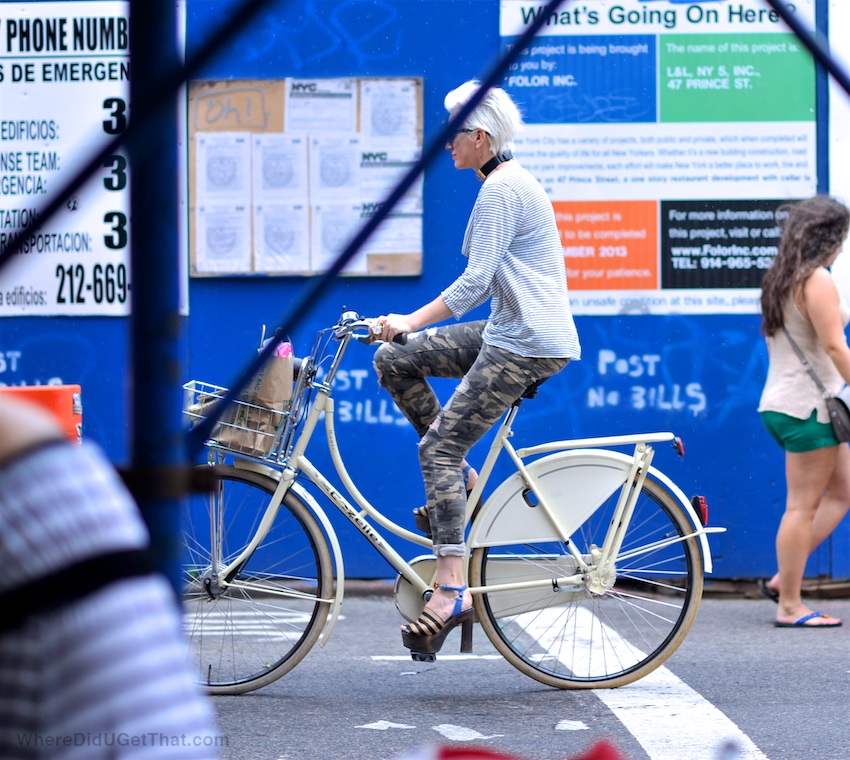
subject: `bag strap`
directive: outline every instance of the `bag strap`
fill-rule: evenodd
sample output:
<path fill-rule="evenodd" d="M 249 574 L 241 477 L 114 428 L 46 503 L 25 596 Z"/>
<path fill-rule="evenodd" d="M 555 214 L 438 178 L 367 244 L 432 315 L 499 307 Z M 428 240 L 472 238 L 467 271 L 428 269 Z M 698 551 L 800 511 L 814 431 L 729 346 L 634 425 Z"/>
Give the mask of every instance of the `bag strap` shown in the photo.
<path fill-rule="evenodd" d="M 84 559 L 20 586 L 0 593 L 0 606 L 4 611 L 0 626 L 0 634 L 4 634 L 21 627 L 31 616 L 55 611 L 80 600 L 114 582 L 125 579 L 153 574 L 157 570 L 149 549 L 130 549 L 110 552 Z"/>
<path fill-rule="evenodd" d="M 807 372 L 811 377 L 819 389 L 823 398 L 826 399 L 832 396 L 824 386 L 812 367 L 810 363 L 797 344 L 792 338 L 784 324 L 782 328 L 790 344 Z"/>

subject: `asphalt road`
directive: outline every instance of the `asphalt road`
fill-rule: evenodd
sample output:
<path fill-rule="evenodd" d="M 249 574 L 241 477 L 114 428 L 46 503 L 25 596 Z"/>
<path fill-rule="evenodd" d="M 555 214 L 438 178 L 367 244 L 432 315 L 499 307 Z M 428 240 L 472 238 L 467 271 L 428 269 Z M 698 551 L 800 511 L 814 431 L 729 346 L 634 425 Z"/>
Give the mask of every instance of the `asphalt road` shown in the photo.
<path fill-rule="evenodd" d="M 612 742 L 625 760 L 759 760 L 850 760 L 850 598 L 807 601 L 845 620 L 845 627 L 821 631 L 776 629 L 772 624 L 775 607 L 769 600 L 742 598 L 704 598 L 695 625 L 685 642 L 664 667 L 634 684 L 614 690 L 562 691 L 541 685 L 502 660 L 476 624 L 473 656 L 458 656 L 459 632 L 454 630 L 435 664 L 413 663 L 402 646 L 398 629 L 401 620 L 389 596 L 347 596 L 341 618 L 326 648 L 316 647 L 295 670 L 276 683 L 242 696 L 212 698 L 227 746 L 221 751 L 223 760 L 310 760 L 314 759 L 407 760 L 445 745 L 485 748 L 528 760 L 562 760 L 577 757 L 600 739 Z"/>

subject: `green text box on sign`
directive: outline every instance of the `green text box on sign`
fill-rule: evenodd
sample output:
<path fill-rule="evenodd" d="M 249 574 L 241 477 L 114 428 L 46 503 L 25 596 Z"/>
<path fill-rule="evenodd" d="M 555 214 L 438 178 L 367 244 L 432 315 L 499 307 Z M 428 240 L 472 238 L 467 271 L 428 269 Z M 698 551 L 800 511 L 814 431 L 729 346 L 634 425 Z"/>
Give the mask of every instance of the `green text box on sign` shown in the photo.
<path fill-rule="evenodd" d="M 815 68 L 810 56 L 792 34 L 749 34 L 742 35 L 662 35 L 660 39 L 660 121 L 665 122 L 724 122 L 811 121 L 815 119 Z"/>

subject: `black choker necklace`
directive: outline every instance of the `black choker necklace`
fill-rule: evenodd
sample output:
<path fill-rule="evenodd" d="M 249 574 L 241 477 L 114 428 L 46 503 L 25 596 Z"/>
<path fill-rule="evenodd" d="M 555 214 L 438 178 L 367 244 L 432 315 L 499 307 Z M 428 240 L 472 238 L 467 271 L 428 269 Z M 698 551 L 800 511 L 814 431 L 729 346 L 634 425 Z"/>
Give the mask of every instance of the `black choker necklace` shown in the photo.
<path fill-rule="evenodd" d="M 499 165 L 504 162 L 511 160 L 513 157 L 510 151 L 502 154 L 494 156 L 489 160 L 479 169 L 476 172 L 477 177 L 482 181 Z"/>

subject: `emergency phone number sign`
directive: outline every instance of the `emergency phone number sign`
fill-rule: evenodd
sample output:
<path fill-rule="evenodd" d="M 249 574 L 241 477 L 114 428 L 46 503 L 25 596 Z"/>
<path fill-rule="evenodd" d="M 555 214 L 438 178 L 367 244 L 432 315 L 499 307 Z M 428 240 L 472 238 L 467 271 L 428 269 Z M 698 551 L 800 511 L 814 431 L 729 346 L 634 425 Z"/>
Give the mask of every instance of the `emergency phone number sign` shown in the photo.
<path fill-rule="evenodd" d="M 129 8 L 126 2 L 0 2 L 0 248 L 0 252 L 17 245 L 17 251 L 0 270 L 0 316 L 102 315 L 119 317 L 130 312 L 129 239 L 129 169 L 126 155 L 119 151 L 105 159 L 100 171 L 50 219 L 40 225 L 40 212 L 95 153 L 127 128 L 129 116 Z"/>

